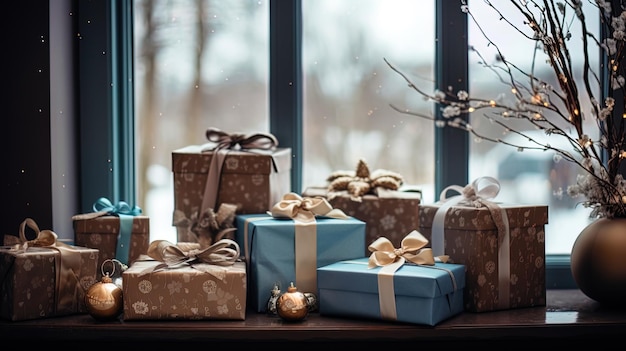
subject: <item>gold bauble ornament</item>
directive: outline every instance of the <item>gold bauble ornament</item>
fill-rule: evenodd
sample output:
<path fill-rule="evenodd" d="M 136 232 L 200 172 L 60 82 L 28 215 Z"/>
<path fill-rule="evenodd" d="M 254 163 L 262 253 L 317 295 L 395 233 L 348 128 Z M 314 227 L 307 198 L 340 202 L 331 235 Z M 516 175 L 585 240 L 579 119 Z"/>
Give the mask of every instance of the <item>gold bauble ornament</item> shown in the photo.
<path fill-rule="evenodd" d="M 88 312 L 94 319 L 101 321 L 108 321 L 116 319 L 123 312 L 123 299 L 122 290 L 119 285 L 114 283 L 108 272 L 104 274 L 104 265 L 110 261 L 113 265 L 113 271 L 111 274 L 115 271 L 115 265 L 114 260 L 107 260 L 102 263 L 103 276 L 100 282 L 94 283 L 87 291 L 84 298 L 85 305 Z"/>
<path fill-rule="evenodd" d="M 283 320 L 292 322 L 293 321 L 299 321 L 304 319 L 307 317 L 309 310 L 309 306 L 307 298 L 302 292 L 299 292 L 292 282 L 287 292 L 280 295 L 276 302 L 276 309 L 277 313 Z"/>

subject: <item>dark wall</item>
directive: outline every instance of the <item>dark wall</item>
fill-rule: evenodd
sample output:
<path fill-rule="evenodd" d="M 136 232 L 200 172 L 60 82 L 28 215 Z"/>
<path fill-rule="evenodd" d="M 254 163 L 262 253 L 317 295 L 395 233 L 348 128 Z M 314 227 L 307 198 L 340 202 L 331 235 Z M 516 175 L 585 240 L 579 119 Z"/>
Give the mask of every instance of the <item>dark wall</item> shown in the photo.
<path fill-rule="evenodd" d="M 0 113 L 4 122 L 1 130 L 2 156 L 0 177 L 1 181 L 2 206 L 0 220 L 0 236 L 7 234 L 17 235 L 22 221 L 27 217 L 33 218 L 41 229 L 51 229 L 52 225 L 51 155 L 50 144 L 50 93 L 49 14 L 48 1 L 34 0 L 20 0 L 5 3 L 5 15 L 2 21 L 2 81 L 3 89 Z"/>

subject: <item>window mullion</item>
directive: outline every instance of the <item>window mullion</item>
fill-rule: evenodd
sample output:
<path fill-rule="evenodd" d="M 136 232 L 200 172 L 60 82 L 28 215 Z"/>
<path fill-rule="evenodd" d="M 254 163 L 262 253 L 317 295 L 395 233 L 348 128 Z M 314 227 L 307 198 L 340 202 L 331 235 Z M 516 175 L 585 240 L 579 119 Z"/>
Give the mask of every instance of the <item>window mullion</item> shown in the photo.
<path fill-rule="evenodd" d="M 113 0 L 102 1 L 78 2 L 78 24 L 79 42 L 78 46 L 79 82 L 79 152 L 81 185 L 80 190 L 80 211 L 86 212 L 92 210 L 92 205 L 99 197 L 106 197 L 116 202 L 123 201 L 135 204 L 134 131 L 132 80 L 132 1 L 117 2 Z"/>
<path fill-rule="evenodd" d="M 301 52 L 302 27 L 301 0 L 287 1 L 270 1 L 270 49 L 269 110 L 270 131 L 278 138 L 279 146 L 291 147 L 293 156 L 292 161 L 291 186 L 293 191 L 298 192 L 302 190 L 303 121 L 302 116 L 302 96 L 303 86 Z"/>
<path fill-rule="evenodd" d="M 465 90 L 469 91 L 467 42 L 468 36 L 467 15 L 460 10 L 459 2 L 436 0 L 435 23 L 436 27 L 435 54 L 435 86 L 442 91 L 447 91 L 449 86 L 453 91 Z M 468 183 L 469 148 L 469 136 L 467 132 L 456 128 L 435 128 L 435 192 L 436 200 L 444 188 L 450 185 L 464 185 Z M 436 104 L 434 113 L 438 120 L 443 118 L 440 108 Z M 470 117 L 466 113 L 458 117 L 466 119 Z"/>

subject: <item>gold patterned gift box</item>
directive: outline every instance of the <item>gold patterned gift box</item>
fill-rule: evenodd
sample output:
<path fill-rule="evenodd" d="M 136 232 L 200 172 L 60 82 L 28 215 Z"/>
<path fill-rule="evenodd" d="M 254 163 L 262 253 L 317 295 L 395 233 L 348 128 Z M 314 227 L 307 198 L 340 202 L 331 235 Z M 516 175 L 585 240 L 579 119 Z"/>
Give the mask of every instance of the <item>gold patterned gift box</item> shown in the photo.
<path fill-rule="evenodd" d="M 402 238 L 408 233 L 418 228 L 419 222 L 419 206 L 421 202 L 421 192 L 407 186 L 402 186 L 401 175 L 383 170 L 374 170 L 371 174 L 364 161 L 360 160 L 355 172 L 336 172 L 337 176 L 331 175 L 329 179 L 330 183 L 327 187 L 307 187 L 301 196 L 326 198 L 333 208 L 341 209 L 345 213 L 366 223 L 366 239 L 363 251 L 365 256 L 369 255 L 367 246 L 380 237 L 384 237 L 391 241 L 396 247 L 400 246 Z M 350 185 L 350 180 L 358 185 L 360 179 L 370 179 L 367 190 Z M 385 178 L 393 180 L 392 182 L 385 182 Z M 341 183 L 342 178 L 348 181 Z M 340 186 L 334 186 L 339 183 L 343 184 Z"/>
<path fill-rule="evenodd" d="M 545 226 L 548 222 L 548 205 L 525 205 L 496 203 L 489 200 L 496 196 L 499 190 L 499 183 L 495 179 L 483 176 L 464 188 L 456 186 L 447 188 L 442 194 L 451 188 L 463 194 L 446 199 L 443 195 L 441 200 L 434 204 L 420 206 L 420 224 L 419 231 L 430 240 L 434 254 L 440 255 L 444 253 L 450 257 L 451 262 L 466 265 L 466 284 L 464 292 L 465 311 L 480 312 L 546 305 L 545 260 Z"/>
<path fill-rule="evenodd" d="M 205 320 L 209 319 L 244 320 L 246 311 L 246 270 L 245 263 L 239 260 L 239 246 L 231 239 L 222 239 L 206 249 L 195 243 L 179 243 L 175 245 L 163 240 L 152 241 L 148 255 L 134 262 L 123 274 L 124 320 Z"/>
<path fill-rule="evenodd" d="M 172 168 L 174 180 L 174 225 L 177 229 L 178 242 L 194 242 L 195 238 L 189 235 L 189 227 L 201 217 L 205 211 L 212 210 L 216 212 L 223 202 L 237 206 L 237 214 L 255 213 L 264 213 L 286 193 L 291 191 L 291 148 L 277 148 L 278 143 L 273 135 L 260 133 L 250 135 L 230 134 L 212 128 L 207 131 L 207 137 L 210 142 L 204 145 L 192 145 L 172 151 Z"/>
<path fill-rule="evenodd" d="M 72 217 L 74 233 L 74 244 L 100 250 L 99 268 L 104 261 L 114 258 L 127 265 L 131 264 L 141 256 L 146 254 L 150 241 L 150 224 L 149 217 L 141 214 L 141 209 L 129 206 L 122 201 L 114 205 L 106 198 L 99 198 L 94 205 L 94 212 L 76 215 Z"/>
<path fill-rule="evenodd" d="M 84 298 L 85 293 L 96 281 L 96 273 L 98 269 L 98 250 L 65 244 L 57 240 L 57 235 L 49 230 L 40 231 L 35 222 L 29 218 L 22 223 L 19 237 L 5 235 L 5 246 L 0 247 L 0 317 L 12 321 L 29 320 L 75 314 L 87 313 Z M 24 233 L 25 225 L 37 232 L 36 238 L 29 241 Z"/>

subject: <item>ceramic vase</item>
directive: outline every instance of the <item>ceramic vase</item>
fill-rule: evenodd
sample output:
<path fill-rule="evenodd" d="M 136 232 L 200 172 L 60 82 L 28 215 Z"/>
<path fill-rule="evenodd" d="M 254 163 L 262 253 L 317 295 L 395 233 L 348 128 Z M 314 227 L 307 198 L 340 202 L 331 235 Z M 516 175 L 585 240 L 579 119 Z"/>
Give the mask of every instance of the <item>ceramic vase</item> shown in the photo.
<path fill-rule="evenodd" d="M 603 304 L 618 306 L 626 306 L 626 218 L 616 218 L 612 219 L 600 218 L 591 223 L 582 230 L 573 245 L 571 255 L 571 269 L 574 280 L 582 292 L 592 299 Z"/>

